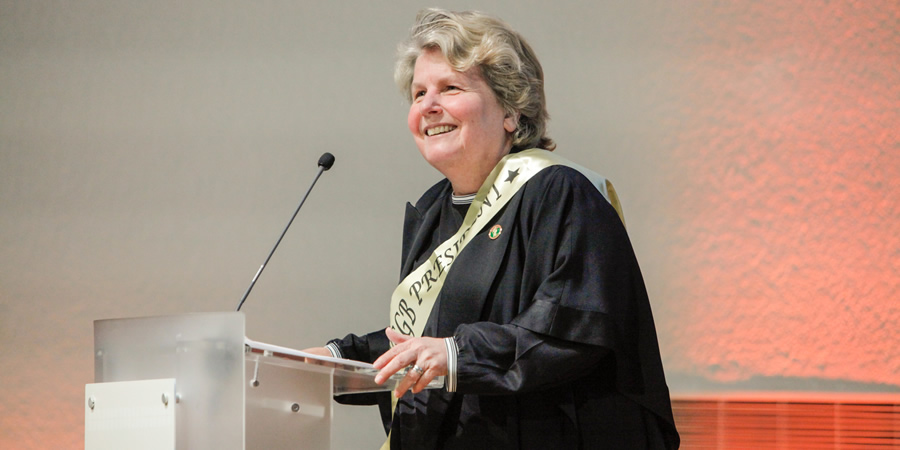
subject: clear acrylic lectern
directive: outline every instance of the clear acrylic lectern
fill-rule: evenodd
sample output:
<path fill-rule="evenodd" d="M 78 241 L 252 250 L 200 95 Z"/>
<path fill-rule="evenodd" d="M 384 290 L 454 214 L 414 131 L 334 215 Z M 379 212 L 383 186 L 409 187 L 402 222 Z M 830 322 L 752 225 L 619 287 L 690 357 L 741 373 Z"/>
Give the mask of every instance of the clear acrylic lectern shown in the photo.
<path fill-rule="evenodd" d="M 331 439 L 332 397 L 339 394 L 391 390 L 392 381 L 381 386 L 374 383 L 375 370 L 371 365 L 340 359 L 317 357 L 294 350 L 246 340 L 244 315 L 238 311 L 95 321 L 95 383 L 86 385 L 85 406 L 85 449 L 256 449 L 289 448 L 329 449 Z M 439 387 L 444 381 L 437 378 L 430 386 Z"/>

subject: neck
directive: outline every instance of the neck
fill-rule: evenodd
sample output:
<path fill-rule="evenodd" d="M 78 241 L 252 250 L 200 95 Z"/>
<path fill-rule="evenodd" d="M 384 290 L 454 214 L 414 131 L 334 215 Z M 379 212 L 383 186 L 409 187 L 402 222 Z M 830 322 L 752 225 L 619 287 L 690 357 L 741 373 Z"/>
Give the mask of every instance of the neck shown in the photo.
<path fill-rule="evenodd" d="M 473 164 L 463 164 L 453 167 L 446 168 L 440 172 L 450 181 L 455 195 L 466 195 L 476 193 L 502 158 L 509 154 L 509 149 L 508 147 L 503 151 L 490 160 L 486 160 Z"/>
<path fill-rule="evenodd" d="M 450 181 L 452 186 L 454 195 L 465 195 L 477 193 L 478 191 L 493 169 L 493 165 L 490 169 L 482 170 L 477 173 L 474 171 L 467 171 L 457 176 L 453 176 L 445 174 Z"/>
<path fill-rule="evenodd" d="M 463 187 L 458 187 L 459 185 L 451 181 L 452 188 L 452 194 L 456 196 L 462 196 L 474 194 L 476 193 L 483 183 L 483 179 L 481 184 L 473 185 L 472 184 L 470 188 L 468 184 Z"/>

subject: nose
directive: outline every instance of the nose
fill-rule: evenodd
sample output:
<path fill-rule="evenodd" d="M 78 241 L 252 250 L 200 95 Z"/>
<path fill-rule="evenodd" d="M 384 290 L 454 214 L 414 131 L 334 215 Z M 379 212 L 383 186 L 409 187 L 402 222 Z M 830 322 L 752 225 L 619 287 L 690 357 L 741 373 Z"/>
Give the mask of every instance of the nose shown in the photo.
<path fill-rule="evenodd" d="M 440 99 L 438 95 L 430 92 L 424 94 L 419 103 L 420 111 L 423 115 L 436 114 L 442 111 L 440 104 Z"/>

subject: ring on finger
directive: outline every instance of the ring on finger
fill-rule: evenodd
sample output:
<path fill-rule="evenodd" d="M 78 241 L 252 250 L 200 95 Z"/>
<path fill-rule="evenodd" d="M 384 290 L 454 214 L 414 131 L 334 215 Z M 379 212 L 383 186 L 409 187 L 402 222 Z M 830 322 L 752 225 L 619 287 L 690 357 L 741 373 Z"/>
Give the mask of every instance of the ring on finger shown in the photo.
<path fill-rule="evenodd" d="M 417 365 L 413 365 L 412 370 L 418 373 L 419 377 L 421 377 L 425 372 L 425 370 L 424 369 Z"/>

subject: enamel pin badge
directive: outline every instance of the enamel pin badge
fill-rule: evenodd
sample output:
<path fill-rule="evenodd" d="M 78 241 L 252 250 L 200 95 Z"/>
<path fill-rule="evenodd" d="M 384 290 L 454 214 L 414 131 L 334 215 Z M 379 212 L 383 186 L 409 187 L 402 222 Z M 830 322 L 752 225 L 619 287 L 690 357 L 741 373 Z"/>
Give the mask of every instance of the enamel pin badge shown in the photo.
<path fill-rule="evenodd" d="M 489 238 L 493 240 L 498 238 L 501 235 L 502 231 L 502 227 L 499 224 L 495 225 L 489 230 L 489 235 L 488 233 Z"/>

